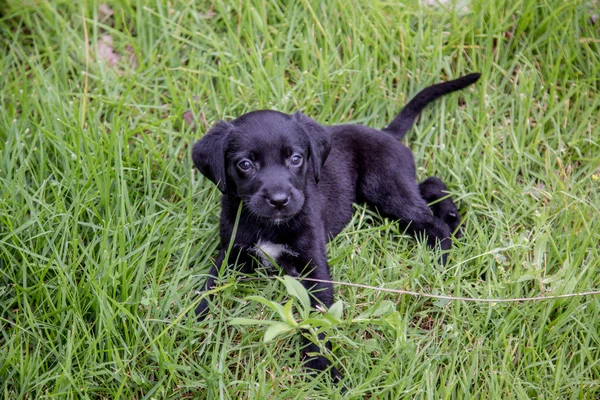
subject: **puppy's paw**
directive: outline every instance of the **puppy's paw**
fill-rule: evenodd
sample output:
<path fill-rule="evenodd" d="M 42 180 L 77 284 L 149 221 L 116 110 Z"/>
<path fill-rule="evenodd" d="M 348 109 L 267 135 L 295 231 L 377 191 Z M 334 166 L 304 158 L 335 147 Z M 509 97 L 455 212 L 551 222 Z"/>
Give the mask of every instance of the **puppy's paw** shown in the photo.
<path fill-rule="evenodd" d="M 329 371 L 332 382 L 337 385 L 338 384 L 342 381 L 343 377 L 343 376 L 339 371 L 338 369 L 333 366 L 331 366 Z"/>
<path fill-rule="evenodd" d="M 195 310 L 196 319 L 199 323 L 200 322 L 204 320 L 208 314 L 210 307 L 209 309 L 209 304 L 206 298 L 203 298 L 198 305 Z"/>
<path fill-rule="evenodd" d="M 459 223 L 458 227 L 453 230 L 455 238 L 457 238 L 458 239 L 462 237 L 465 229 L 465 225 L 464 223 L 460 223 L 460 220 Z"/>
<path fill-rule="evenodd" d="M 307 355 L 304 364 L 305 367 L 310 370 L 312 375 L 315 376 L 319 374 L 322 371 L 329 369 L 329 375 L 333 383 L 337 384 L 342 380 L 343 376 L 338 369 L 334 367 L 328 359 L 323 356 L 319 355 L 313 355 L 311 356 Z"/>
<path fill-rule="evenodd" d="M 304 361 L 304 366 L 311 371 L 312 376 L 317 376 L 320 372 L 328 370 L 331 379 L 333 383 L 338 384 L 343 378 L 343 376 L 336 367 L 335 368 L 325 356 L 321 355 L 321 351 L 318 346 L 311 342 L 310 342 L 302 348 L 302 357 Z M 327 349 L 331 350 L 331 345 L 328 341 L 326 344 Z"/>
<path fill-rule="evenodd" d="M 448 225 L 450 229 L 453 233 L 456 238 L 460 238 L 462 235 L 463 225 L 461 225 L 461 219 L 457 209 L 451 199 L 447 199 L 442 201 L 442 203 L 448 201 L 452 204 L 446 204 L 439 208 L 443 209 L 441 210 L 439 218 L 441 219 Z"/>

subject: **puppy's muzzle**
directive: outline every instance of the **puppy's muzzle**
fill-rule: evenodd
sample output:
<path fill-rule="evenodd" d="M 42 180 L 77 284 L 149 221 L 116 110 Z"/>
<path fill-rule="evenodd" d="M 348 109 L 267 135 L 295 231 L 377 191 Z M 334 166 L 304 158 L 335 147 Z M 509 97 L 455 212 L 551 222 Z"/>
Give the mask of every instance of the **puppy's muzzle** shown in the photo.
<path fill-rule="evenodd" d="M 283 191 L 278 191 L 270 194 L 266 194 L 267 201 L 270 206 L 277 210 L 282 210 L 289 204 L 291 195 L 290 195 Z"/>
<path fill-rule="evenodd" d="M 277 223 L 283 222 L 296 215 L 302 208 L 304 201 L 304 197 L 302 193 L 291 185 L 276 184 L 272 184 L 266 187 L 263 187 L 257 195 L 253 197 L 249 205 L 254 215 L 262 217 Z"/>

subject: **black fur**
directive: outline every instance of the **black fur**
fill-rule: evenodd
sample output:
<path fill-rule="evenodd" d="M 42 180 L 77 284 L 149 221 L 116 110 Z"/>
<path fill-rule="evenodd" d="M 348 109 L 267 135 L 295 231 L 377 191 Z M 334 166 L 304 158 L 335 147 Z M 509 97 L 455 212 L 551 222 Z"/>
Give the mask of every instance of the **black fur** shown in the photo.
<path fill-rule="evenodd" d="M 352 203 L 365 202 L 376 209 L 384 216 L 398 220 L 403 228 L 415 235 L 424 234 L 430 247 L 440 246 L 443 251 L 442 263 L 446 262 L 446 252 L 451 246 L 451 235 L 460 225 L 460 217 L 452 199 L 445 193 L 446 187 L 438 178 L 429 178 L 419 185 L 416 181 L 415 167 L 412 152 L 400 140 L 427 104 L 443 95 L 463 88 L 477 81 L 479 74 L 471 74 L 456 80 L 431 86 L 418 93 L 386 129 L 378 130 L 359 125 L 322 126 L 301 113 L 289 115 L 274 111 L 257 111 L 246 114 L 229 123 L 220 121 L 193 148 L 193 162 L 203 174 L 217 185 L 223 194 L 220 228 L 221 250 L 204 288 L 213 288 L 218 269 L 224 261 L 239 207 L 243 203 L 238 229 L 228 262 L 246 270 L 252 270 L 254 260 L 267 251 L 289 275 L 330 280 L 330 271 L 327 263 L 326 242 L 338 234 L 352 217 Z M 307 367 L 321 371 L 329 367 L 331 376 L 337 381 L 342 377 L 325 357 L 312 354 L 319 351 L 316 345 L 308 343 L 303 348 Z M 328 307 L 333 304 L 333 286 L 329 283 L 316 283 L 303 280 L 303 284 L 311 291 L 313 307 L 320 303 Z M 204 298 L 196 309 L 196 315 L 201 319 L 207 314 L 209 302 Z"/>

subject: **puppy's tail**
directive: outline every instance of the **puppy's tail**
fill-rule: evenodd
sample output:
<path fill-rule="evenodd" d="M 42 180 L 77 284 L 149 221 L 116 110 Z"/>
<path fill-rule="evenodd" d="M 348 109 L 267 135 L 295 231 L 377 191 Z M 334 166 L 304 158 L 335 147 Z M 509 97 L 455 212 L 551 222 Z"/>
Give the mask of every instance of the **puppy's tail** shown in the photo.
<path fill-rule="evenodd" d="M 393 120 L 389 126 L 382 130 L 389 133 L 401 140 L 413 124 L 416 118 L 427 104 L 440 97 L 447 94 L 464 88 L 476 82 L 480 78 L 481 73 L 473 73 L 451 81 L 445 82 L 433 85 L 424 89 L 420 92 L 405 106 L 397 117 Z"/>

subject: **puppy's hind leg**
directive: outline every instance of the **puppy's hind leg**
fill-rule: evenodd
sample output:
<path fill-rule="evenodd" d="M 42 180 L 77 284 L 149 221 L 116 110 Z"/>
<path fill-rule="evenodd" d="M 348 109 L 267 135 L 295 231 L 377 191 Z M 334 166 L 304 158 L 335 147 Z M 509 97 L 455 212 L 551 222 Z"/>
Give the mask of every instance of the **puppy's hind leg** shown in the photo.
<path fill-rule="evenodd" d="M 440 247 L 443 252 L 441 256 L 440 263 L 444 266 L 447 262 L 447 252 L 451 247 L 451 232 L 447 224 L 446 224 L 438 218 L 434 216 L 423 201 L 423 204 L 400 207 L 395 209 L 393 214 L 384 211 L 382 215 L 398 219 L 401 226 L 405 227 L 407 231 L 416 237 L 424 234 L 428 245 L 432 248 Z"/>
<path fill-rule="evenodd" d="M 449 226 L 437 217 L 433 215 L 426 202 L 420 195 L 416 182 L 408 182 L 398 177 L 389 176 L 379 182 L 387 182 L 377 187 L 370 185 L 364 185 L 361 189 L 361 194 L 368 204 L 378 209 L 382 216 L 398 220 L 401 226 L 414 236 L 425 235 L 428 245 L 433 248 L 439 246 L 444 252 L 441 258 L 441 264 L 445 266 L 447 259 L 446 251 L 451 248 L 451 232 Z"/>
<path fill-rule="evenodd" d="M 447 192 L 446 186 L 441 179 L 434 177 L 430 177 L 419 184 L 419 190 L 422 198 L 428 203 L 430 208 L 435 216 L 444 222 L 449 226 L 451 232 L 453 232 L 455 237 L 459 238 L 462 234 L 461 218 L 457 208 L 451 197 Z"/>

